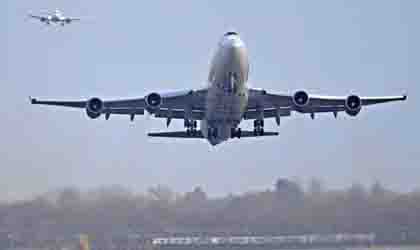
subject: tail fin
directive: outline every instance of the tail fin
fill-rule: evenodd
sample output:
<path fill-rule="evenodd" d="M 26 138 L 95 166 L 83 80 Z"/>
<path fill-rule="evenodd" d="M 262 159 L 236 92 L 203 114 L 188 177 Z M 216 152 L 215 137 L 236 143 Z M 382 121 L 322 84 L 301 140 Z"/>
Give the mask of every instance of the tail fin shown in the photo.
<path fill-rule="evenodd" d="M 83 234 L 79 236 L 79 249 L 82 250 L 90 250 L 89 241 L 88 235 L 84 234 Z"/>

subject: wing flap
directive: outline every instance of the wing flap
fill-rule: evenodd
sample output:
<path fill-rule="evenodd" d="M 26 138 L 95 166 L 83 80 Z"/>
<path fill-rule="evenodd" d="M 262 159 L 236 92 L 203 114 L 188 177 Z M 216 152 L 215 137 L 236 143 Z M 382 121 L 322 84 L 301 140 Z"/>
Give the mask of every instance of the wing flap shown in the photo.
<path fill-rule="evenodd" d="M 273 108 L 269 109 L 266 109 L 262 111 L 263 113 L 263 117 L 265 118 L 280 117 L 285 116 L 289 116 L 291 115 L 291 111 L 290 108 L 280 108 L 278 109 Z M 249 110 L 244 113 L 244 118 L 245 120 L 254 119 L 259 119 L 257 118 L 261 117 L 261 112 L 255 109 L 251 109 L 253 110 Z"/>
<path fill-rule="evenodd" d="M 199 120 L 203 120 L 205 116 L 205 114 L 203 111 L 197 110 L 193 110 L 190 115 L 189 114 L 187 118 L 185 110 L 177 110 L 163 109 L 159 109 L 154 113 L 155 115 L 155 117 L 162 118 L 182 119 L 189 118 L 187 119 Z"/>
<path fill-rule="evenodd" d="M 143 115 L 144 113 L 144 109 L 140 108 L 117 108 L 107 109 L 108 108 L 104 109 L 102 113 L 107 114 L 121 114 L 138 115 Z"/>
<path fill-rule="evenodd" d="M 346 108 L 345 107 L 341 105 L 342 106 L 336 105 L 338 106 L 312 106 L 308 108 L 302 109 L 296 109 L 297 112 L 302 113 L 321 113 L 336 112 L 340 112 L 345 111 Z"/>
<path fill-rule="evenodd" d="M 290 95 L 284 94 L 279 94 L 267 93 L 267 91 L 260 89 L 249 89 L 248 109 L 254 109 L 261 108 L 266 109 L 278 107 L 290 107 L 292 104 L 292 99 Z"/>

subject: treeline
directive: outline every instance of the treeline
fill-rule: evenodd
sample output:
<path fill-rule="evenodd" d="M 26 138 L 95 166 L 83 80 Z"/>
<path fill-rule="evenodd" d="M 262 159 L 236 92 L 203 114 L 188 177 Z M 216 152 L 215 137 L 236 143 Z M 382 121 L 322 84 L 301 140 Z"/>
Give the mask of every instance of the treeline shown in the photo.
<path fill-rule="evenodd" d="M 313 180 L 304 188 L 296 182 L 286 179 L 278 179 L 274 186 L 262 191 L 245 193 L 240 195 L 230 195 L 220 198 L 210 198 L 202 188 L 197 187 L 190 192 L 179 194 L 162 185 L 151 188 L 146 193 L 136 193 L 119 186 L 111 186 L 89 191 L 81 191 L 75 188 L 67 188 L 42 195 L 34 199 L 0 205 L 0 227 L 2 232 L 12 232 L 20 237 L 37 238 L 44 238 L 82 233 L 98 235 L 137 233 L 144 234 L 190 234 L 235 235 L 275 235 L 321 233 L 361 233 L 374 232 L 380 235 L 396 235 L 407 238 L 420 237 L 420 192 L 401 193 L 392 191 L 377 183 L 368 188 L 357 183 L 344 190 L 332 190 L 325 188 L 321 181 Z"/>

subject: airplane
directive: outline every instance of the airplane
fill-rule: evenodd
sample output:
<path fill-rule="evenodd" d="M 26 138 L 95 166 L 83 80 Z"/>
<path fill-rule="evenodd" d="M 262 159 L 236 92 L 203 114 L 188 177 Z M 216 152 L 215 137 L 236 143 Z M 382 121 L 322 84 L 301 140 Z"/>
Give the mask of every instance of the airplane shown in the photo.
<path fill-rule="evenodd" d="M 30 103 L 35 104 L 61 106 L 84 109 L 88 117 L 95 119 L 103 115 L 107 121 L 111 114 L 128 115 L 133 122 L 135 115 L 142 115 L 146 112 L 157 118 L 166 118 L 166 124 L 168 128 L 173 119 L 179 119 L 184 120 L 185 131 L 147 133 L 151 137 L 188 138 L 204 138 L 214 146 L 233 138 L 272 136 L 278 136 L 279 132 L 268 132 L 264 130 L 264 120 L 273 117 L 279 127 L 281 117 L 288 117 L 294 112 L 309 114 L 313 120 L 316 113 L 332 113 L 336 117 L 339 112 L 344 112 L 351 116 L 356 116 L 361 111 L 362 107 L 381 103 L 407 100 L 407 95 L 374 97 L 363 97 L 353 94 L 346 96 L 327 96 L 313 95 L 304 90 L 299 90 L 291 94 L 280 94 L 272 93 L 263 89 L 252 88 L 248 87 L 249 61 L 246 46 L 236 31 L 228 31 L 222 37 L 210 64 L 208 79 L 208 86 L 198 89 L 192 89 L 170 92 L 152 92 L 143 97 L 105 101 L 97 97 L 78 101 L 70 101 L 40 100 L 30 97 Z M 253 120 L 254 129 L 248 131 L 240 129 L 239 124 L 244 120 Z M 197 121 L 201 121 L 198 129 Z"/>
<path fill-rule="evenodd" d="M 78 21 L 82 19 L 78 18 L 65 17 L 60 10 L 56 9 L 53 13 L 46 13 L 46 15 L 45 16 L 39 15 L 35 15 L 29 14 L 29 17 L 32 18 L 40 20 L 42 22 L 47 24 L 48 26 L 50 23 L 61 24 L 63 27 L 65 24 L 69 24 L 74 21 Z"/>

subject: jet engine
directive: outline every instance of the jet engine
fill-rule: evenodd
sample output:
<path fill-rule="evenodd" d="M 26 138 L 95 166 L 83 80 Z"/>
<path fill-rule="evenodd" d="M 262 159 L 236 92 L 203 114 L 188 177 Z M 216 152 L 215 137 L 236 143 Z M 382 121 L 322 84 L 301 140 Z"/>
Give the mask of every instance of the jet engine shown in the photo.
<path fill-rule="evenodd" d="M 91 98 L 91 99 L 87 101 L 86 108 L 86 112 L 89 118 L 94 119 L 98 118 L 101 114 L 104 107 L 103 101 L 101 99 L 94 97 L 96 98 Z"/>
<path fill-rule="evenodd" d="M 297 90 L 293 96 L 293 101 L 294 105 L 300 108 L 307 106 L 309 104 L 310 98 L 307 92 L 302 90 L 299 90 L 298 92 Z"/>
<path fill-rule="evenodd" d="M 150 112 L 152 112 L 158 108 L 162 103 L 162 97 L 157 93 L 151 93 L 145 97 L 146 107 L 147 105 L 146 109 Z"/>
<path fill-rule="evenodd" d="M 356 116 L 360 111 L 362 106 L 362 102 L 359 96 L 355 95 L 351 95 L 347 97 L 345 101 L 345 111 L 348 115 L 352 116 Z"/>

